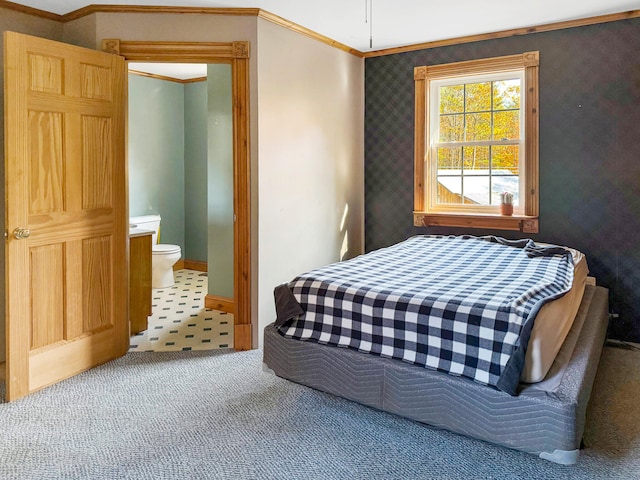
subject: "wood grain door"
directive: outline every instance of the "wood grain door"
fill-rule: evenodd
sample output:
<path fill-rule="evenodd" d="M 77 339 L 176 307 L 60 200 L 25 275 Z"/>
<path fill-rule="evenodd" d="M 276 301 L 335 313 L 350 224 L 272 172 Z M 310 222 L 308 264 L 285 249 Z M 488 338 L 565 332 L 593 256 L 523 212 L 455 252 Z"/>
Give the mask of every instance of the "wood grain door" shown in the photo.
<path fill-rule="evenodd" d="M 125 354 L 129 345 L 127 243 L 128 229 L 125 151 L 125 94 L 126 70 L 124 60 L 118 56 L 6 31 L 4 38 L 5 121 L 6 297 L 6 368 L 7 400 L 13 400 Z"/>

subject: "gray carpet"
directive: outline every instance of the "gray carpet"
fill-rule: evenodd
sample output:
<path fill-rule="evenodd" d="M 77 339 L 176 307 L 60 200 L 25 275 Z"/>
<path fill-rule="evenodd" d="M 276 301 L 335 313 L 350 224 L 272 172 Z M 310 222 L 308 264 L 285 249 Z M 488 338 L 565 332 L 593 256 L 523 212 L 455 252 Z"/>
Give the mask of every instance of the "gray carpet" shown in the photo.
<path fill-rule="evenodd" d="M 584 449 L 576 466 L 561 466 L 521 453 L 419 424 L 294 384 L 262 372 L 261 351 L 235 353 L 226 351 L 153 353 L 133 353 L 13 403 L 0 405 L 0 478 L 21 479 L 126 479 L 435 479 L 568 479 L 597 478 L 636 479 L 640 477 L 640 351 L 608 347 L 604 351 L 589 410 Z"/>

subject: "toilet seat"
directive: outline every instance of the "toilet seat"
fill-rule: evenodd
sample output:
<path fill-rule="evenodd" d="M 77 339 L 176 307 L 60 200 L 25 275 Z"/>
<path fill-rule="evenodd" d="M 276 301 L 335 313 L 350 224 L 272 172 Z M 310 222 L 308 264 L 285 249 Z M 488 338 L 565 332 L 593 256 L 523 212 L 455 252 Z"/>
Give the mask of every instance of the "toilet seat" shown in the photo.
<path fill-rule="evenodd" d="M 181 253 L 181 247 L 177 245 L 165 244 L 153 244 L 152 247 L 152 254 L 157 255 L 166 255 L 176 253 Z"/>

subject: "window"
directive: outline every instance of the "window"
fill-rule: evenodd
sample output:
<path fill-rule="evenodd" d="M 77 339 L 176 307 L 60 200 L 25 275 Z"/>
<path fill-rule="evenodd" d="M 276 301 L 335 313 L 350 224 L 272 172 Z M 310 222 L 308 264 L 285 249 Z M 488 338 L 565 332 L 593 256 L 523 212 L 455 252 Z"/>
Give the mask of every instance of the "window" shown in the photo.
<path fill-rule="evenodd" d="M 416 101 L 414 224 L 418 226 L 440 225 L 517 230 L 534 234 L 538 228 L 538 52 L 528 52 L 523 54 L 442 65 L 416 67 L 414 72 Z M 513 197 L 513 215 L 500 215 L 500 204 L 505 192 Z"/>

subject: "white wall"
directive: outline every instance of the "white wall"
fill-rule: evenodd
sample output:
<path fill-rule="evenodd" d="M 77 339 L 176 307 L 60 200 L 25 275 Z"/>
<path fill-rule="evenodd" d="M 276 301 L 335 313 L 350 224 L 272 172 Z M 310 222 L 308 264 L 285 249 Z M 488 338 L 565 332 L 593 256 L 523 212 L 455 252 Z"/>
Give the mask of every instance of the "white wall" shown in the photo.
<path fill-rule="evenodd" d="M 258 333 L 261 346 L 263 328 L 275 319 L 273 290 L 276 285 L 291 280 L 298 274 L 316 267 L 361 254 L 364 248 L 364 139 L 364 63 L 362 59 L 259 18 L 258 23 L 258 105 L 259 141 L 258 189 L 259 207 L 258 234 L 258 304 L 259 312 Z"/>

